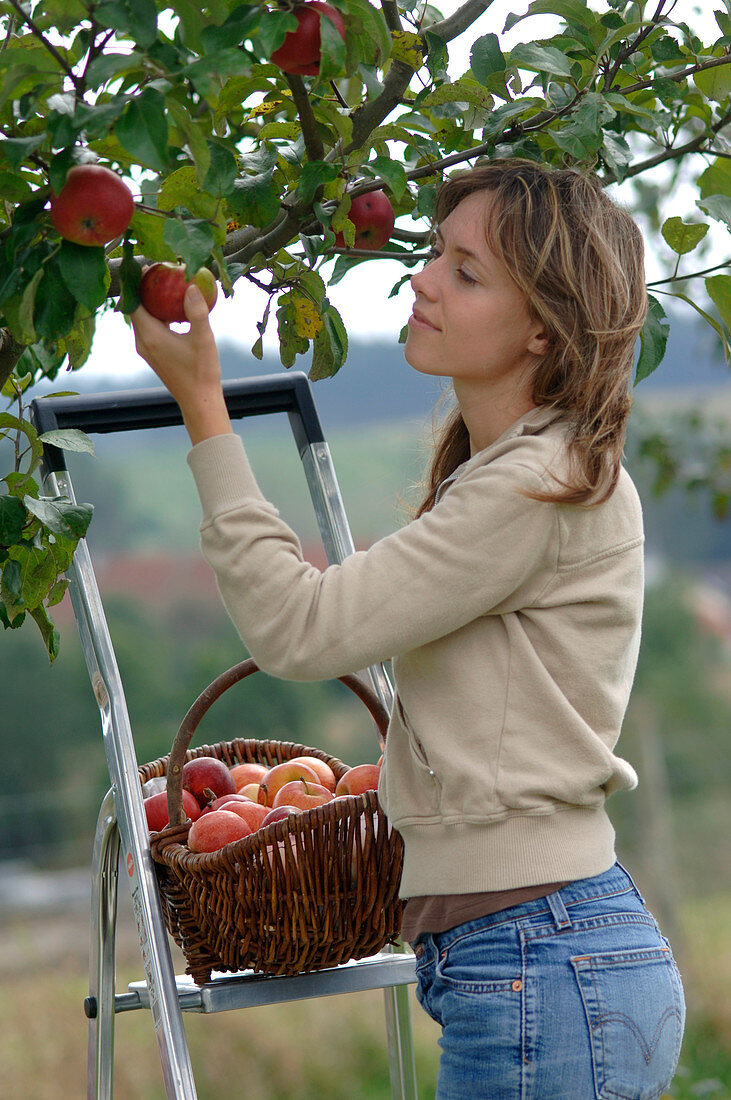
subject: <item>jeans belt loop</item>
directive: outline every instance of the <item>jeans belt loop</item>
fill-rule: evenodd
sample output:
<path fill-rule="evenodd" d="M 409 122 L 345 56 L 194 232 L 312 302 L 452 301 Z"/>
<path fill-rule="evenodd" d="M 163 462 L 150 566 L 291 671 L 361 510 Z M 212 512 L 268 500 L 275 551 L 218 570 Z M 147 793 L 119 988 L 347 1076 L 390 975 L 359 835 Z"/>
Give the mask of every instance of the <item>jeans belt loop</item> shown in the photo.
<path fill-rule="evenodd" d="M 564 928 L 570 928 L 572 925 L 571 919 L 559 891 L 546 896 L 546 900 L 548 904 L 555 921 L 556 925 L 559 929 Z"/>

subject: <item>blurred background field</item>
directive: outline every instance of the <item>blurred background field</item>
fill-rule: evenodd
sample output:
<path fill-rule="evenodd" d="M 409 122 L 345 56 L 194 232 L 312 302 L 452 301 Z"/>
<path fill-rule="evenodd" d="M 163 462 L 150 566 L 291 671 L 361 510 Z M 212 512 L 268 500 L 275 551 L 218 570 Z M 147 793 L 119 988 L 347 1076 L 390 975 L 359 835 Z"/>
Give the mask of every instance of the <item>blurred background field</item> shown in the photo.
<path fill-rule="evenodd" d="M 708 500 L 673 490 L 658 498 L 653 492 L 656 470 L 629 442 L 628 465 L 640 488 L 646 515 L 648 587 L 641 661 L 620 748 L 641 774 L 639 791 L 615 796 L 609 804 L 621 854 L 677 950 L 689 1006 L 688 1029 L 672 1097 L 731 1100 L 731 867 L 728 733 L 731 719 L 731 522 L 712 518 Z M 61 654 L 51 669 L 32 625 L 2 639 L 0 670 L 0 1037 L 1 1095 L 53 1100 L 83 1095 L 85 1077 L 89 859 L 96 816 L 108 782 L 96 708 L 69 608 L 64 602 L 54 613 L 62 635 Z M 181 432 L 96 438 L 97 457 L 75 457 L 72 468 L 77 497 L 96 505 L 89 541 L 117 652 L 141 763 L 167 753 L 182 715 L 204 685 L 243 656 L 240 643 L 219 604 L 211 573 L 198 555 L 198 511 Z M 253 1100 L 378 1100 L 389 1095 L 382 993 L 376 992 L 204 1017 L 185 1017 L 200 1099 L 239 1094 Z M 404 521 L 425 461 L 434 392 L 414 385 L 399 356 L 377 346 L 355 355 L 351 376 L 314 388 L 357 546 L 364 547 Z M 340 684 L 290 684 L 259 675 L 232 690 L 213 708 L 196 735 L 198 743 L 244 736 L 291 739 L 327 749 L 351 764 L 377 758 L 378 748 L 368 716 Z M 286 421 L 273 418 L 241 425 L 261 486 L 297 530 L 312 561 L 323 561 L 300 463 Z M 695 408 L 709 409 L 728 429 L 731 424 L 731 383 L 716 371 L 694 386 L 676 361 L 666 376 L 674 385 L 641 390 L 635 416 L 661 419 L 683 433 Z M 148 1013 L 134 1012 L 117 1017 L 116 1100 L 157 1100 L 164 1096 L 154 1034 Z M 410 991 L 420 1100 L 433 1096 L 437 1063 L 437 1029 L 418 1007 Z M 122 887 L 118 989 L 143 975 Z M 228 374 L 248 374 L 253 364 L 230 357 Z M 698 367 L 690 342 L 679 358 Z"/>

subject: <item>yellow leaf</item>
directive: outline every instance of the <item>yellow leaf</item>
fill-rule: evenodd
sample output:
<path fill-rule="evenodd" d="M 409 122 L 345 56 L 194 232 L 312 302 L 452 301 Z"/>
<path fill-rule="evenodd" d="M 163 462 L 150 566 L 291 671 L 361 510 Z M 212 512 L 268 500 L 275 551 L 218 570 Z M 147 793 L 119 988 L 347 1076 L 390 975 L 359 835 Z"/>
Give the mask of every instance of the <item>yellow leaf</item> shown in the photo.
<path fill-rule="evenodd" d="M 421 37 L 413 32 L 397 31 L 391 31 L 393 43 L 392 50 L 392 58 L 402 61 L 416 71 L 423 66 L 424 56 L 421 47 Z"/>
<path fill-rule="evenodd" d="M 298 336 L 310 340 L 314 339 L 323 326 L 323 321 L 314 303 L 308 298 L 296 294 L 292 299 L 292 306 L 295 316 L 295 331 Z"/>

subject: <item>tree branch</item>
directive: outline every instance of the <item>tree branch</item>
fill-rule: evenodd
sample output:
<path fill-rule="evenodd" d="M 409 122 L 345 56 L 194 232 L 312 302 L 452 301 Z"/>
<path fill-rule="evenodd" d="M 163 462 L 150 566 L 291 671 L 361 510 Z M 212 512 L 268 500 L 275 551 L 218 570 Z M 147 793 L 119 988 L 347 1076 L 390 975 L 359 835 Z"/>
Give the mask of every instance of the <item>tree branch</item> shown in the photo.
<path fill-rule="evenodd" d="M 69 76 L 75 87 L 77 86 L 77 80 L 73 70 L 63 56 L 49 40 L 45 36 L 22 6 L 17 0 L 9 0 L 9 2 L 25 23 L 33 34 L 37 37 L 44 47 L 54 58 L 65 73 Z"/>
<path fill-rule="evenodd" d="M 431 25 L 428 30 L 446 42 L 450 41 L 459 36 L 481 16 L 492 4 L 494 0 L 468 0 L 459 9 L 450 16 L 441 21 Z"/>
<path fill-rule="evenodd" d="M 381 0 L 381 6 L 384 18 L 389 30 L 393 32 L 401 32 L 402 30 L 398 7 L 396 0 Z"/>
<path fill-rule="evenodd" d="M 292 93 L 292 97 L 299 117 L 307 154 L 309 160 L 322 161 L 325 155 L 322 141 L 306 88 L 302 77 L 285 73 L 285 77 Z"/>
<path fill-rule="evenodd" d="M 0 390 L 9 377 L 21 356 L 27 346 L 16 341 L 9 329 L 5 328 L 0 328 Z"/>
<path fill-rule="evenodd" d="M 657 280 L 647 284 L 648 289 L 680 281 L 684 281 L 695 278 L 704 276 L 718 270 L 731 266 L 731 258 L 725 261 L 702 270 L 685 275 L 677 275 L 663 279 Z"/>
<path fill-rule="evenodd" d="M 630 178 L 668 161 L 675 160 L 689 153 L 708 152 L 703 147 L 705 142 L 709 140 L 709 132 L 705 131 L 701 134 L 680 146 L 667 148 L 662 152 L 641 162 L 629 169 L 622 178 Z M 729 111 L 711 127 L 710 134 L 715 135 L 722 129 L 731 122 L 731 111 Z M 614 172 L 608 171 L 604 177 L 604 185 L 617 181 L 617 177 Z"/>

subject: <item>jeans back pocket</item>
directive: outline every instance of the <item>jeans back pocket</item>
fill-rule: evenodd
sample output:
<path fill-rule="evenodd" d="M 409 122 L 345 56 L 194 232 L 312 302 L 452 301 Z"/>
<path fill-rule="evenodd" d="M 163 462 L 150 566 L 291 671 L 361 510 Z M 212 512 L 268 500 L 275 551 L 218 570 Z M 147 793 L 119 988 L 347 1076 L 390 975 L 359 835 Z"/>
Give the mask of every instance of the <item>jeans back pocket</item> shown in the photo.
<path fill-rule="evenodd" d="M 680 978 L 669 947 L 655 948 L 578 956 L 571 959 L 579 986 L 589 1026 L 596 1091 L 598 1100 L 657 1100 L 669 1087 L 676 1067 L 683 1035 L 685 1008 Z"/>

